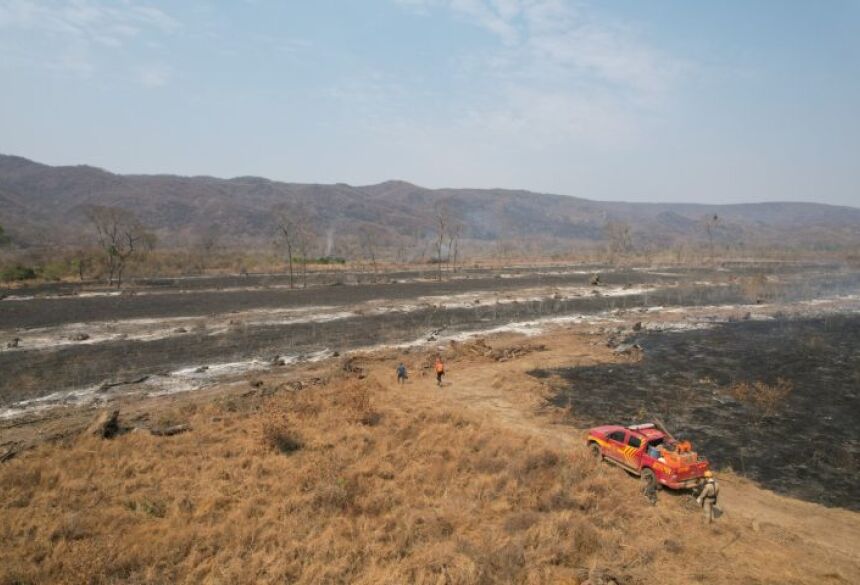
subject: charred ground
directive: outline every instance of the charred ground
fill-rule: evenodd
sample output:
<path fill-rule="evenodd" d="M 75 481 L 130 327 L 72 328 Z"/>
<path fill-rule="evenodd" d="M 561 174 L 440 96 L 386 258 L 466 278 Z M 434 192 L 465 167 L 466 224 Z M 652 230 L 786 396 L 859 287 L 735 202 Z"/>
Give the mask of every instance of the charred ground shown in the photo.
<path fill-rule="evenodd" d="M 679 332 L 645 332 L 630 339 L 644 349 L 641 360 L 628 363 L 532 371 L 536 377 L 559 376 L 558 392 L 552 399 L 553 404 L 570 407 L 573 422 L 577 427 L 609 422 L 626 423 L 660 416 L 680 435 L 695 438 L 697 448 L 719 468 L 731 468 L 775 491 L 827 505 L 860 510 L 860 432 L 856 425 L 860 412 L 860 319 L 856 314 L 810 319 L 778 319 L 729 323 L 702 330 Z M 790 388 L 786 395 L 767 407 L 738 397 L 737 384 L 758 382 L 772 387 L 781 383 Z"/>

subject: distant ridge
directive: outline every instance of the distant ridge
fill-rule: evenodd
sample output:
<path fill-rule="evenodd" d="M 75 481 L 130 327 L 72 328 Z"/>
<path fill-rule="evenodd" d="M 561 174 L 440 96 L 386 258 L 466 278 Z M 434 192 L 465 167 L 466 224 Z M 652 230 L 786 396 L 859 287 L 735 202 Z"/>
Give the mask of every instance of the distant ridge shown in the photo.
<path fill-rule="evenodd" d="M 703 217 L 717 215 L 720 220 L 714 232 L 715 240 L 738 247 L 771 244 L 824 248 L 860 244 L 860 208 L 811 203 L 777 202 L 726 205 L 604 202 L 568 196 L 503 189 L 427 189 L 399 179 L 363 186 L 285 183 L 258 177 L 217 178 L 205 176 L 187 177 L 171 175 L 119 175 L 91 166 L 48 166 L 18 156 L 0 155 L 0 222 L 20 244 L 66 243 L 81 239 L 84 207 L 93 204 L 120 206 L 132 210 L 157 233 L 163 246 L 186 245 L 216 224 L 227 242 L 270 242 L 274 236 L 271 208 L 282 203 L 302 205 L 319 234 L 332 233 L 345 245 L 363 229 L 373 229 L 381 245 L 419 241 L 433 234 L 433 209 L 444 204 L 453 219 L 462 224 L 463 239 L 482 246 L 502 241 L 542 243 L 548 250 L 602 244 L 607 222 L 616 221 L 630 225 L 636 246 L 667 247 L 683 242 L 704 240 Z"/>

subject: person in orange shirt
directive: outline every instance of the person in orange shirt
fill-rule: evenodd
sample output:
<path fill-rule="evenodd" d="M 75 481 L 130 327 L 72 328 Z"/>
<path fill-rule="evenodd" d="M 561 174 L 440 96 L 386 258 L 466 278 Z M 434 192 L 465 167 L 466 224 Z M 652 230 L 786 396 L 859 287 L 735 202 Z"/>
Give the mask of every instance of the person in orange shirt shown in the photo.
<path fill-rule="evenodd" d="M 437 381 L 437 385 L 441 387 L 442 385 L 442 378 L 445 373 L 445 367 L 440 355 L 439 357 L 437 355 L 435 363 L 435 369 Z"/>

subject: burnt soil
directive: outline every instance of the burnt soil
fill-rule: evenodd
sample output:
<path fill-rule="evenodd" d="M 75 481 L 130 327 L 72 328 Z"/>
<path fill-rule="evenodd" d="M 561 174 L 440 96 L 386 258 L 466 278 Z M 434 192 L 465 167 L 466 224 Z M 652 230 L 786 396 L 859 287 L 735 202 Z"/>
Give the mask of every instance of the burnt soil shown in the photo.
<path fill-rule="evenodd" d="M 633 270 L 606 272 L 600 278 L 607 286 L 642 285 L 656 287 L 630 296 L 586 296 L 500 304 L 488 303 L 466 308 L 425 307 L 413 311 L 359 316 L 326 322 L 250 326 L 238 322 L 227 332 L 217 333 L 203 329 L 156 340 L 122 340 L 21 351 L 0 351 L 0 406 L 75 388 L 163 373 L 179 367 L 256 359 L 267 361 L 278 355 L 300 355 L 324 349 L 342 351 L 381 344 L 413 341 L 441 329 L 447 333 L 488 329 L 512 322 L 573 314 L 588 315 L 608 310 L 663 306 L 694 306 L 750 302 L 750 296 L 739 285 L 715 286 L 691 284 L 717 275 L 711 270 L 681 270 L 678 277 Z M 405 301 L 426 295 L 439 296 L 484 291 L 515 294 L 520 288 L 587 285 L 589 274 L 546 275 L 524 270 L 517 278 L 493 278 L 481 273 L 465 278 L 440 282 L 407 282 L 316 287 L 305 289 L 212 290 L 170 291 L 158 294 L 131 294 L 109 297 L 36 298 L 24 301 L 0 301 L 0 327 L 11 338 L 15 328 L 47 327 L 68 323 L 139 318 L 222 315 L 237 311 L 266 308 L 284 309 L 324 305 L 335 308 L 371 300 Z M 780 266 L 784 282 L 770 291 L 773 300 L 790 300 L 856 290 L 860 285 L 860 274 L 828 268 L 811 273 Z M 172 281 L 175 286 L 184 286 L 185 280 Z M 234 284 L 229 277 L 222 284 Z"/>
<path fill-rule="evenodd" d="M 511 322 L 525 321 L 568 314 L 591 314 L 614 309 L 629 309 L 652 305 L 694 305 L 736 302 L 742 293 L 733 287 L 679 287 L 620 297 L 594 296 L 496 304 L 486 304 L 465 308 L 428 308 L 411 311 L 359 316 L 331 321 L 273 325 L 246 326 L 239 322 L 225 333 L 211 334 L 204 330 L 151 341 L 124 340 L 95 344 L 68 345 L 63 347 L 19 352 L 0 352 L 0 406 L 21 400 L 47 395 L 59 390 L 82 387 L 107 381 L 164 373 L 176 367 L 251 359 L 271 360 L 276 354 L 299 355 L 325 349 L 342 351 L 388 343 L 401 343 L 429 337 L 436 332 L 455 333 L 459 331 L 488 329 Z M 54 300 L 45 303 L 66 303 Z"/>
<path fill-rule="evenodd" d="M 722 324 L 712 329 L 677 332 L 647 332 L 633 338 L 645 351 L 639 362 L 532 371 L 540 379 L 557 374 L 564 383 L 551 402 L 570 409 L 573 424 L 584 427 L 608 423 L 626 424 L 660 417 L 677 436 L 691 439 L 699 452 L 706 455 L 717 470 L 729 467 L 780 493 L 826 505 L 860 511 L 860 314 L 797 320 L 751 321 Z M 727 390 L 738 381 L 775 383 L 779 377 L 791 382 L 793 390 L 770 417 L 752 404 L 736 401 Z"/>
<path fill-rule="evenodd" d="M 348 285 L 332 284 L 293 289 L 268 287 L 284 287 L 283 276 L 261 279 L 248 279 L 247 286 L 259 287 L 253 290 L 193 290 L 171 286 L 130 289 L 118 296 L 104 297 L 71 297 L 55 299 L 34 298 L 29 300 L 0 302 L 0 329 L 16 327 L 30 328 L 91 321 L 209 315 L 256 309 L 279 309 L 315 306 L 334 306 L 379 300 L 407 300 L 425 296 L 454 295 L 480 291 L 512 292 L 522 288 L 561 286 L 588 286 L 589 274 L 549 275 L 526 274 L 515 278 L 497 278 L 484 275 L 440 282 L 430 281 L 367 283 Z M 679 282 L 679 277 L 626 271 L 601 275 L 601 281 L 608 285 L 639 284 L 645 282 L 661 285 Z M 225 278 L 218 282 L 228 289 L 234 284 L 234 278 Z"/>

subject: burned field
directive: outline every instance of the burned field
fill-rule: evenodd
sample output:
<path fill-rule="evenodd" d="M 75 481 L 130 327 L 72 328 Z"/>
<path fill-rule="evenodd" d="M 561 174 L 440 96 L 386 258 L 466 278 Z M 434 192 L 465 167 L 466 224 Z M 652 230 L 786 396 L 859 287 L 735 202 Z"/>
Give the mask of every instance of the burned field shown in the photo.
<path fill-rule="evenodd" d="M 641 360 L 627 363 L 531 372 L 537 377 L 559 376 L 554 404 L 570 408 L 573 425 L 586 426 L 602 423 L 628 423 L 660 416 L 677 435 L 692 439 L 700 452 L 706 454 L 717 470 L 728 467 L 780 493 L 831 506 L 860 510 L 860 353 L 860 317 L 857 313 L 809 319 L 780 319 L 728 323 L 701 330 L 678 332 L 643 332 L 630 340 L 643 348 Z"/>
<path fill-rule="evenodd" d="M 651 306 L 690 307 L 803 299 L 859 289 L 860 275 L 828 267 L 768 269 L 751 280 L 743 266 L 732 272 L 708 270 L 614 270 L 603 267 L 599 286 L 591 286 L 592 269 L 516 270 L 489 277 L 485 272 L 466 273 L 444 282 L 423 281 L 420 274 L 402 273 L 394 281 L 337 286 L 323 285 L 324 274 L 311 289 L 284 289 L 283 277 L 233 277 L 144 282 L 125 292 L 60 290 L 56 287 L 23 291 L 0 301 L 0 408 L 47 397 L 40 405 L 74 403 L 81 394 L 105 399 L 122 392 L 165 393 L 194 389 L 211 382 L 219 373 L 258 369 L 381 344 L 400 344 L 490 330 L 515 323 L 578 316 L 589 320 L 616 310 L 644 310 Z"/>
<path fill-rule="evenodd" d="M 488 329 L 513 322 L 655 304 L 690 304 L 720 302 L 738 298 L 737 289 L 676 284 L 676 277 L 632 272 L 603 275 L 601 288 L 587 288 L 589 274 L 578 273 L 545 276 L 528 274 L 514 278 L 467 278 L 446 282 L 417 282 L 331 286 L 292 290 L 264 287 L 251 290 L 154 292 L 146 289 L 123 295 L 7 300 L 0 303 L 0 328 L 4 345 L 0 350 L 0 406 L 93 385 L 168 375 L 176 369 L 256 360 L 264 365 L 274 362 L 276 356 L 301 357 L 324 351 L 339 352 L 382 344 L 397 344 L 459 331 Z"/>

